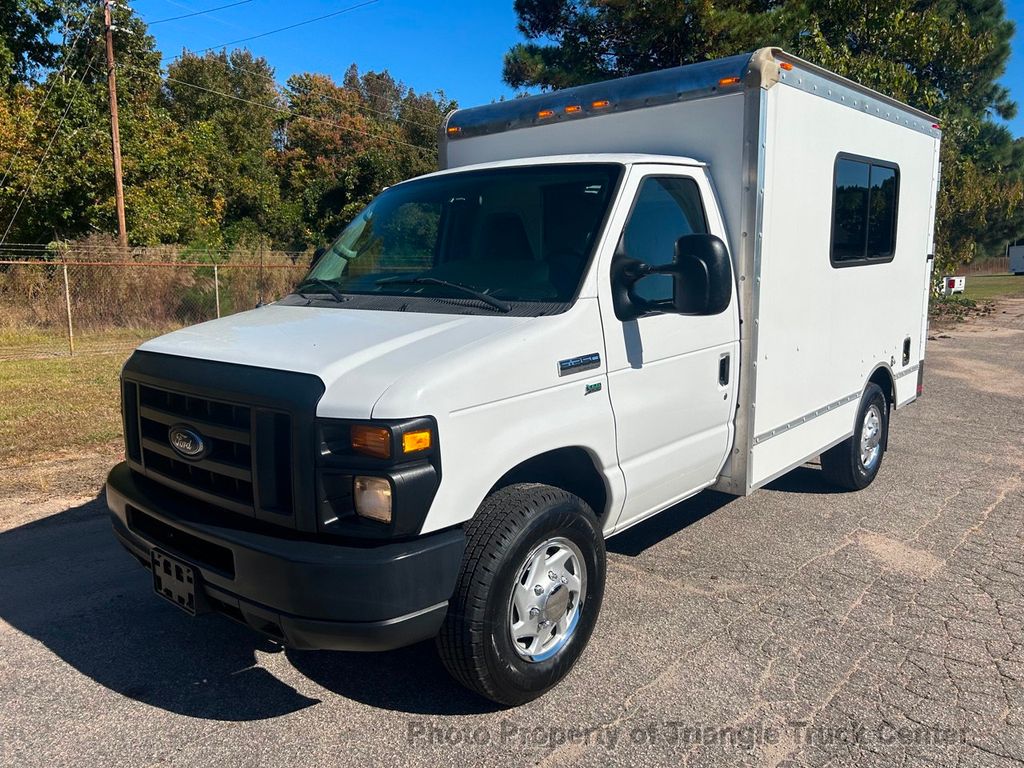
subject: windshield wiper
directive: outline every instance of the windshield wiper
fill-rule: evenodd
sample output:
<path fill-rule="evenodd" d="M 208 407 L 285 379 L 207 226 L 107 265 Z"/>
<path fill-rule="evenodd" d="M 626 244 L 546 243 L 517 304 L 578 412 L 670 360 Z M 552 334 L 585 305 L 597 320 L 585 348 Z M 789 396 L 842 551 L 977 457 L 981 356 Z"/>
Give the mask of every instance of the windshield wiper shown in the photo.
<path fill-rule="evenodd" d="M 304 281 L 297 286 L 295 290 L 300 296 L 304 295 L 301 292 L 304 287 L 311 286 L 318 286 L 324 288 L 337 302 L 344 302 L 348 300 L 335 286 L 328 282 L 318 278 L 311 278 Z"/>
<path fill-rule="evenodd" d="M 451 288 L 465 293 L 495 309 L 504 313 L 511 311 L 511 305 L 470 286 L 434 277 L 424 276 L 405 277 L 398 276 L 389 278 L 384 278 L 376 281 L 376 285 L 398 285 L 402 284 L 417 285 L 436 285 Z"/>

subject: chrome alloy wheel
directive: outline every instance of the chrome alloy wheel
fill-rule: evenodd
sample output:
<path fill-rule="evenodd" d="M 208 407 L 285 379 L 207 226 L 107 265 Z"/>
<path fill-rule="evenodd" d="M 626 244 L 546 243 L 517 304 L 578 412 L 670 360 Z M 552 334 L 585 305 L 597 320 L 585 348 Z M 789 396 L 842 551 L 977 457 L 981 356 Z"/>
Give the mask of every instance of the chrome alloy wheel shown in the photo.
<path fill-rule="evenodd" d="M 508 621 L 513 646 L 521 657 L 529 661 L 538 662 L 551 658 L 565 645 L 575 632 L 584 606 L 587 580 L 586 567 L 581 550 L 572 542 L 562 537 L 556 537 L 548 540 L 533 550 L 518 569 L 509 602 Z"/>
<path fill-rule="evenodd" d="M 861 429 L 860 450 L 861 465 L 869 472 L 873 469 L 880 459 L 882 451 L 881 445 L 882 433 L 882 414 L 877 404 L 872 404 L 865 413 Z"/>

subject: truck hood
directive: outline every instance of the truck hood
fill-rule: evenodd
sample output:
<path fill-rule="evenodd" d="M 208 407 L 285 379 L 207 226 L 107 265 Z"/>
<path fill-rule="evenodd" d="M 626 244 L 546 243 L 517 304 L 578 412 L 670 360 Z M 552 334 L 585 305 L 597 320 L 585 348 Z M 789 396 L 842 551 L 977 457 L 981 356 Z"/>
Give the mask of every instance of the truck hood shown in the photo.
<path fill-rule="evenodd" d="M 182 329 L 146 342 L 139 349 L 151 352 L 312 374 L 321 378 L 330 394 L 330 417 L 368 418 L 377 400 L 395 380 L 454 350 L 472 347 L 493 336 L 511 332 L 529 322 L 532 318 L 476 315 L 458 316 L 439 314 L 271 305 Z"/>

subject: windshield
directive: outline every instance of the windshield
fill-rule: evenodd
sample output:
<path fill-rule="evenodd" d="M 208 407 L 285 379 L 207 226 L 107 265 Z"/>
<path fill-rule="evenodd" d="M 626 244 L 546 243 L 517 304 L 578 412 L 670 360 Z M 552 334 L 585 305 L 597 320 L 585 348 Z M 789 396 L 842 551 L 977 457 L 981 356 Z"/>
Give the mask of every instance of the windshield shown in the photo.
<path fill-rule="evenodd" d="M 322 294 L 325 283 L 346 295 L 388 296 L 457 299 L 507 311 L 509 302 L 568 303 L 575 297 L 622 169 L 614 164 L 575 164 L 507 168 L 451 174 L 407 182 L 386 190 L 349 224 L 316 264 L 301 285 Z"/>

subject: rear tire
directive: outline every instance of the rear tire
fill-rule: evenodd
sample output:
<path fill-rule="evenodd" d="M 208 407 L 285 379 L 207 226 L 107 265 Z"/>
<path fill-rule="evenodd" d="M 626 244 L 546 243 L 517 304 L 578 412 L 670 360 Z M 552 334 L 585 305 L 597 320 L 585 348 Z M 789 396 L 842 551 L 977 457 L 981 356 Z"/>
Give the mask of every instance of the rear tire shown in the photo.
<path fill-rule="evenodd" d="M 538 484 L 514 484 L 489 495 L 466 527 L 466 550 L 455 591 L 437 641 L 440 657 L 451 675 L 464 686 L 503 706 L 516 706 L 537 698 L 559 682 L 578 660 L 596 624 L 604 592 L 606 561 L 603 536 L 593 511 L 579 497 L 555 487 Z"/>
<path fill-rule="evenodd" d="M 860 490 L 870 485 L 879 472 L 888 438 L 888 402 L 881 388 L 873 383 L 869 383 L 862 397 L 853 435 L 821 455 L 822 470 L 827 480 L 838 487 L 851 490 Z"/>

